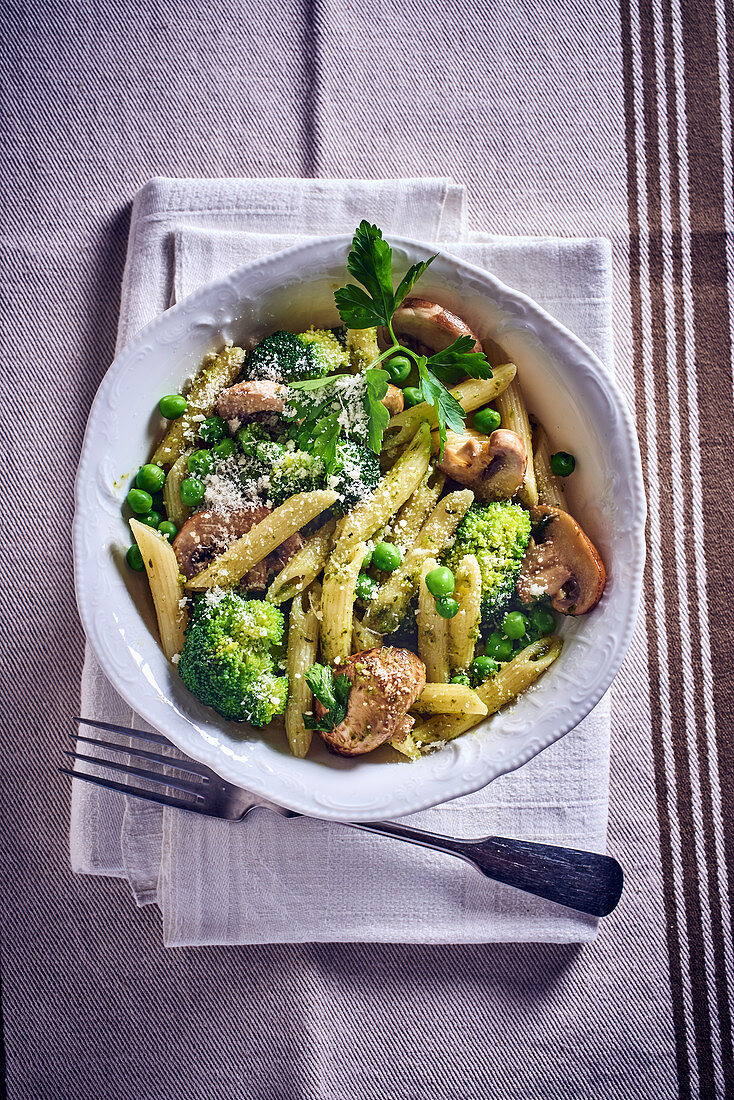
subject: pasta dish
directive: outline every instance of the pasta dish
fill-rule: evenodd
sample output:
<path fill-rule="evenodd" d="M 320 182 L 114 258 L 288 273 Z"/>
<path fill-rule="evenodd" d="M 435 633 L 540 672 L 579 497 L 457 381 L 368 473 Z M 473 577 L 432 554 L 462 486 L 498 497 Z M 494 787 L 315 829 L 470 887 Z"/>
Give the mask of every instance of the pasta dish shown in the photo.
<path fill-rule="evenodd" d="M 266 334 L 247 348 L 228 345 L 211 352 L 184 393 L 162 396 L 158 409 L 169 424 L 149 461 L 140 467 L 124 501 L 134 541 L 125 555 L 130 569 L 147 574 L 163 650 L 190 692 L 224 718 L 261 728 L 282 720 L 292 753 L 305 757 L 315 732 L 336 753 L 355 757 L 385 745 L 414 760 L 467 732 L 529 688 L 561 654 L 557 615 L 585 615 L 603 596 L 606 572 L 598 552 L 565 505 L 564 483 L 576 468 L 573 454 L 553 448 L 541 422 L 527 413 L 517 369 L 490 340 L 482 344 L 463 317 L 413 290 L 434 257 L 414 265 L 395 286 L 391 250 L 378 228 L 362 221 L 355 234 L 346 267 L 352 280 L 334 294 L 342 326 Z"/>

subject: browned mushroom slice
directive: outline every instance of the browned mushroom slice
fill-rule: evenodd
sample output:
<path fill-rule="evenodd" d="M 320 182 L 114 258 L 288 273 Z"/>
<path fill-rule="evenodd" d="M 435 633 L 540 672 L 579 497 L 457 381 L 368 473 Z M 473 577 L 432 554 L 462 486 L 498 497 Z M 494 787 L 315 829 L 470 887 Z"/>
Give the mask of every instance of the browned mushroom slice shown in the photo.
<path fill-rule="evenodd" d="M 404 407 L 404 400 L 403 391 L 395 385 L 389 384 L 385 397 L 382 399 L 382 403 L 386 408 L 392 417 L 403 411 Z"/>
<path fill-rule="evenodd" d="M 497 429 L 489 437 L 468 428 L 464 434 L 447 431 L 444 455 L 437 464 L 441 470 L 460 484 L 472 489 L 478 501 L 509 500 L 523 484 L 527 461 L 527 453 L 524 441 L 517 433 L 506 429 Z"/>
<path fill-rule="evenodd" d="M 248 509 L 235 509 L 227 511 L 202 510 L 191 515 L 182 526 L 172 543 L 181 572 L 187 578 L 193 577 L 203 569 L 235 540 L 245 534 L 270 513 L 271 509 L 265 506 L 258 506 Z"/>
<path fill-rule="evenodd" d="M 475 341 L 474 351 L 481 352 L 482 348 L 477 336 L 462 318 L 436 303 L 418 298 L 408 298 L 395 311 L 392 321 L 393 331 L 400 342 L 418 353 L 431 355 L 435 352 L 444 350 L 461 336 L 469 336 Z M 383 346 L 388 347 L 392 342 L 385 329 L 380 329 L 377 334 Z"/>
<path fill-rule="evenodd" d="M 413 719 L 406 713 L 425 688 L 425 667 L 418 657 L 408 650 L 391 647 L 374 648 L 352 656 L 336 672 L 346 674 L 351 682 L 346 718 L 332 730 L 322 732 L 321 736 L 331 748 L 342 755 L 353 756 L 370 752 L 396 734 L 402 738 L 412 729 Z M 325 712 L 319 701 L 315 699 L 315 713 L 321 718 Z"/>
<path fill-rule="evenodd" d="M 215 410 L 218 415 L 227 420 L 246 420 L 262 413 L 283 413 L 288 390 L 286 386 L 276 382 L 264 380 L 237 383 L 221 392 L 216 401 Z"/>
<path fill-rule="evenodd" d="M 584 614 L 594 607 L 603 594 L 606 578 L 604 565 L 596 549 L 577 522 L 566 512 L 556 507 L 541 505 L 532 510 L 531 517 L 535 524 L 543 523 L 537 542 L 531 538 L 517 584 L 518 595 L 522 602 L 529 603 L 543 594 L 551 597 L 551 606 L 560 613 L 574 615 Z"/>

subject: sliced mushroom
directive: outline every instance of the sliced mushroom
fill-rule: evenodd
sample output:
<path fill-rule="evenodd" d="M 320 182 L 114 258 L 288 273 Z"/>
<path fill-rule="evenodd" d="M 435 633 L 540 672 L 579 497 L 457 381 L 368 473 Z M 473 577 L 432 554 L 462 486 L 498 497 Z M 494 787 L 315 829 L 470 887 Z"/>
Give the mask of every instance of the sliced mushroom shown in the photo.
<path fill-rule="evenodd" d="M 509 500 L 523 484 L 527 461 L 527 453 L 524 441 L 517 433 L 506 429 L 497 429 L 489 437 L 468 428 L 462 435 L 448 430 L 444 455 L 437 465 L 441 470 L 460 484 L 472 489 L 478 501 Z"/>
<path fill-rule="evenodd" d="M 566 512 L 554 506 L 540 505 L 532 510 L 531 517 L 535 524 L 543 524 L 537 540 L 531 539 L 516 587 L 520 600 L 528 604 L 543 594 L 551 597 L 551 606 L 560 613 L 574 615 L 584 614 L 594 607 L 603 594 L 606 578 L 604 565 L 596 549 L 577 522 Z"/>
<path fill-rule="evenodd" d="M 349 657 L 342 667 L 335 670 L 337 674 L 344 672 L 349 678 L 352 685 L 348 698 L 346 719 L 333 729 L 321 734 L 326 743 L 338 753 L 348 756 L 360 755 L 371 751 L 395 735 L 402 739 L 409 733 L 415 721 L 406 713 L 425 687 L 425 667 L 418 657 L 408 650 L 391 647 L 381 647 L 362 652 Z M 316 699 L 315 710 L 319 718 L 325 713 L 324 707 Z"/>
<path fill-rule="evenodd" d="M 216 414 L 227 420 L 246 420 L 263 413 L 280 413 L 284 411 L 288 389 L 281 383 L 265 380 L 238 383 L 221 392 L 217 399 L 215 408 Z"/>
<path fill-rule="evenodd" d="M 236 539 L 247 533 L 254 525 L 262 521 L 272 510 L 262 505 L 247 509 L 238 509 L 227 511 L 203 510 L 195 513 L 186 520 L 174 540 L 173 545 L 181 572 L 187 578 L 195 576 Z M 269 578 L 283 567 L 304 543 L 300 533 L 295 533 L 250 570 L 242 579 L 239 587 L 247 591 L 263 591 L 267 586 Z"/>
<path fill-rule="evenodd" d="M 482 348 L 476 335 L 463 319 L 439 304 L 418 298 L 408 298 L 396 310 L 392 320 L 393 330 L 400 343 L 421 354 L 431 355 L 446 348 L 461 336 L 469 336 L 475 341 L 474 351 L 481 352 Z M 382 347 L 388 347 L 392 342 L 386 330 L 381 328 L 377 334 Z"/>
<path fill-rule="evenodd" d="M 395 385 L 389 384 L 385 397 L 382 399 L 382 403 L 388 411 L 391 417 L 403 411 L 404 407 L 404 400 L 403 391 Z"/>

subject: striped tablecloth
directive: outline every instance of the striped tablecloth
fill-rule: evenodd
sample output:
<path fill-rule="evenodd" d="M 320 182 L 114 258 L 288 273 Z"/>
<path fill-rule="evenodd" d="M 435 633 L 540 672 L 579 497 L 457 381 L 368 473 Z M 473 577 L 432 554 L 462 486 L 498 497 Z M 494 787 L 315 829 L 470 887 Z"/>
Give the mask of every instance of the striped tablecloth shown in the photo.
<path fill-rule="evenodd" d="M 10 487 L 3 522 L 13 580 L 4 571 L 4 626 L 1 633 L 4 707 L 3 982 L 8 1084 L 10 1098 L 151 1097 L 353 1100 L 397 1098 L 714 1098 L 734 1096 L 731 1029 L 732 713 L 728 596 L 732 574 L 731 369 L 734 253 L 731 142 L 734 11 L 711 0 L 495 0 L 407 0 L 398 6 L 372 0 L 223 0 L 211 9 L 183 0 L 6 5 L 4 294 L 8 301 L 2 373 Z M 649 552 L 641 623 L 614 691 L 609 845 L 628 869 L 626 896 L 593 945 L 380 946 L 316 945 L 163 951 L 154 912 L 133 910 L 119 883 L 72 878 L 67 859 L 68 793 L 53 773 L 77 700 L 82 643 L 71 587 L 69 486 L 91 397 L 112 355 L 131 194 L 153 174 L 200 176 L 307 175 L 328 177 L 450 175 L 469 187 L 471 228 L 511 235 L 607 236 L 614 250 L 616 370 L 637 417 L 650 505 Z"/>

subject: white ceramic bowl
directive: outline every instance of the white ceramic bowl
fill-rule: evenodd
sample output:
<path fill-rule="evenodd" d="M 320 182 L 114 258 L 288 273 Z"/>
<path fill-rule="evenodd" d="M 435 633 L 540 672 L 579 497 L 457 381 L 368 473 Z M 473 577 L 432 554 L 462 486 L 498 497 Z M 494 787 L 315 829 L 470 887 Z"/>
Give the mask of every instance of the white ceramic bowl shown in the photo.
<path fill-rule="evenodd" d="M 587 616 L 563 621 L 564 653 L 536 685 L 511 707 L 441 750 L 414 763 L 393 761 L 385 751 L 351 759 L 332 756 L 318 743 L 307 761 L 293 758 L 279 729 L 259 731 L 223 720 L 192 698 L 160 651 L 145 579 L 130 572 L 123 559 L 131 535 L 119 509 L 135 473 L 164 427 L 155 410 L 161 395 L 178 391 L 207 353 L 229 340 L 250 346 L 265 333 L 284 327 L 298 332 L 311 323 L 338 324 L 332 292 L 346 281 L 347 237 L 320 239 L 248 265 L 204 287 L 148 325 L 113 363 L 101 384 L 90 413 L 77 480 L 74 543 L 76 590 L 81 618 L 87 637 L 113 685 L 135 710 L 189 756 L 203 762 L 230 781 L 279 804 L 318 818 L 364 821 L 401 816 L 479 789 L 501 774 L 516 768 L 573 728 L 600 699 L 620 667 L 635 625 L 644 558 L 644 499 L 638 446 L 629 412 L 611 375 L 589 349 L 533 302 L 472 265 L 442 253 L 420 282 L 420 294 L 457 310 L 482 337 L 493 337 L 519 366 L 528 405 L 540 414 L 555 446 L 573 451 L 579 467 L 570 483 L 570 507 L 598 547 L 607 567 L 608 585 L 601 603 Z M 427 257 L 431 250 L 418 242 L 391 238 L 398 270 Z"/>

